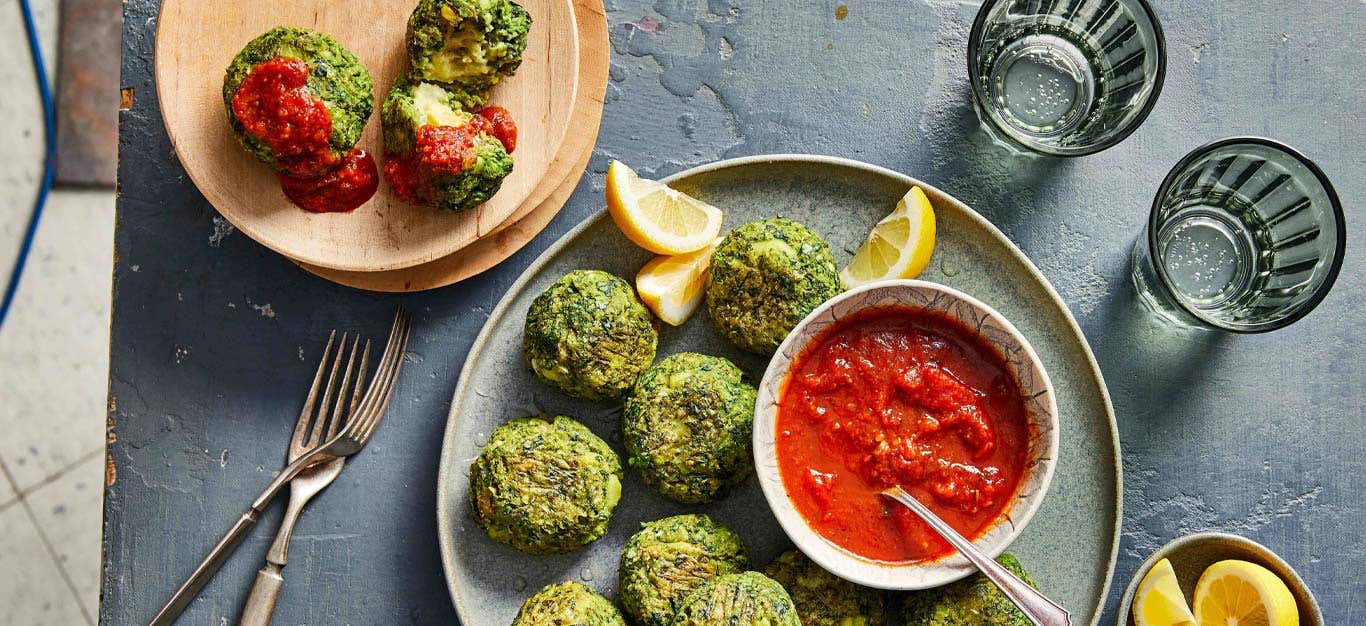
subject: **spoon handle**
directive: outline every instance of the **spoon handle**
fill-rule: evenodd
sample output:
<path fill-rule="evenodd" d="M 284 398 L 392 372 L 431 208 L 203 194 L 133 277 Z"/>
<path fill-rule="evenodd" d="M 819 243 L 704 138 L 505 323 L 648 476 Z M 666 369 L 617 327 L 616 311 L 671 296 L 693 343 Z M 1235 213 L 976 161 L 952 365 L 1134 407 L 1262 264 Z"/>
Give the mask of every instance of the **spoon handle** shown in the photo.
<path fill-rule="evenodd" d="M 981 552 L 968 540 L 898 485 L 884 491 L 883 495 L 901 503 L 922 519 L 951 544 L 986 576 L 1037 626 L 1071 626 L 1070 614 L 1059 604 L 1048 598 Z"/>

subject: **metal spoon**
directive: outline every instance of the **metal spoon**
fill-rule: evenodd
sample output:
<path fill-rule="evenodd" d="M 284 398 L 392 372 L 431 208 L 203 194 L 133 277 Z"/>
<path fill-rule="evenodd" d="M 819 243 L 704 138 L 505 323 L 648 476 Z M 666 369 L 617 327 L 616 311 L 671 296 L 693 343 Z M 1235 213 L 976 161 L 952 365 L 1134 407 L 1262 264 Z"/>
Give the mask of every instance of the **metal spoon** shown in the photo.
<path fill-rule="evenodd" d="M 1070 614 L 1061 605 L 1045 596 L 974 547 L 969 541 L 928 508 L 899 486 L 883 490 L 881 495 L 900 502 L 923 520 L 961 553 L 1005 594 L 1026 616 L 1035 626 L 1071 626 Z"/>

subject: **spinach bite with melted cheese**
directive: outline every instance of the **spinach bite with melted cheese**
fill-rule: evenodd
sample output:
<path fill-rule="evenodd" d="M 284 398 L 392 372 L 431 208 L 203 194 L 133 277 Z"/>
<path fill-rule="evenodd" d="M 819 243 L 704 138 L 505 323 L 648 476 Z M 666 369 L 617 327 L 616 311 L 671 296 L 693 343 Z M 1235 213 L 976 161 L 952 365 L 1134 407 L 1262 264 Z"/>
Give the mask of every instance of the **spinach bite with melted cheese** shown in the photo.
<path fill-rule="evenodd" d="M 532 20 L 525 9 L 512 0 L 421 0 L 409 18 L 408 33 L 409 75 L 416 80 L 444 83 L 452 87 L 466 107 L 479 106 L 487 100 L 488 91 L 502 79 L 515 73 L 521 62 Z"/>
<path fill-rule="evenodd" d="M 489 107 L 475 113 L 465 111 L 455 92 L 439 84 L 401 79 L 391 89 L 381 108 L 385 156 L 384 172 L 396 195 L 406 202 L 449 211 L 468 210 L 492 198 L 515 166 L 508 147 L 515 144 L 515 126 L 510 140 L 503 134 L 507 127 L 499 127 L 490 120 L 489 110 L 505 116 L 507 112 L 498 107 Z"/>
<path fill-rule="evenodd" d="M 756 389 L 743 381 L 742 370 L 724 358 L 681 352 L 666 358 L 642 373 L 626 400 L 623 412 L 623 432 L 629 465 L 641 471 L 645 483 L 667 497 L 682 503 L 709 503 L 720 499 L 750 474 L 753 468 L 751 446 Z"/>
<path fill-rule="evenodd" d="M 634 289 L 624 280 L 606 272 L 594 270 L 575 270 L 558 279 L 531 303 L 525 323 L 523 346 L 527 362 L 538 380 L 572 397 L 587 400 L 615 400 L 622 397 L 654 360 L 658 339 L 651 314 L 636 297 Z"/>
<path fill-rule="evenodd" d="M 415 137 L 417 130 L 425 126 L 465 127 L 473 120 L 474 114 L 466 111 L 453 92 L 439 84 L 427 82 L 415 82 L 400 78 L 391 89 L 381 107 L 381 116 L 383 128 L 384 149 L 386 154 L 405 155 L 415 151 Z"/>
<path fill-rule="evenodd" d="M 621 495 L 622 467 L 619 458 L 609 445 L 576 420 L 563 416 L 537 416 L 515 419 L 497 429 L 470 468 L 470 503 L 476 521 L 492 539 L 532 555 L 551 555 L 575 550 L 603 537 Z"/>
<path fill-rule="evenodd" d="M 733 344 L 747 351 L 763 355 L 771 355 L 791 330 L 812 310 L 841 291 L 835 258 L 828 245 L 816 232 L 797 222 L 781 217 L 746 223 L 728 234 L 713 254 L 705 295 L 707 309 L 716 329 Z"/>

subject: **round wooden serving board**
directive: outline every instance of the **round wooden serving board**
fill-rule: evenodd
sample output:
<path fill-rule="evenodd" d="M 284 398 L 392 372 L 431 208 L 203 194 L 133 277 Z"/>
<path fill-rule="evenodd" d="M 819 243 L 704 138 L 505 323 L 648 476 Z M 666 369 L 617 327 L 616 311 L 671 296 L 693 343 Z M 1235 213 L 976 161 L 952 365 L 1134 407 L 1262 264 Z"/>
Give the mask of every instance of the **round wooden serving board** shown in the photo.
<path fill-rule="evenodd" d="M 324 268 L 373 272 L 411 267 L 450 255 L 503 225 L 534 192 L 553 162 L 569 124 L 579 80 L 579 40 L 572 0 L 521 0 L 534 19 L 520 71 L 495 88 L 491 101 L 510 110 L 520 129 L 514 170 L 495 197 L 475 210 L 453 213 L 401 203 L 385 183 L 369 202 L 350 214 L 312 214 L 294 206 L 284 197 L 272 172 L 241 149 L 228 124 L 220 90 L 225 69 L 242 45 L 279 24 L 306 27 L 328 33 L 358 56 L 374 78 L 376 106 L 359 146 L 381 155 L 379 107 L 389 88 L 406 67 L 405 30 L 414 1 L 374 0 L 242 0 L 230 3 L 166 0 L 160 13 L 155 54 L 155 70 L 159 100 L 170 139 L 184 167 L 206 198 L 237 228 L 264 245 L 295 260 Z"/>
<path fill-rule="evenodd" d="M 299 263 L 305 270 L 333 282 L 365 290 L 392 292 L 422 291 L 450 285 L 485 271 L 501 262 L 522 248 L 544 229 L 563 206 L 576 187 L 589 162 L 600 125 L 610 57 L 607 24 L 601 0 L 574 0 L 574 11 L 578 26 L 580 63 L 577 95 L 568 129 L 559 150 L 545 176 L 523 205 L 507 221 L 479 240 L 455 253 L 421 265 L 402 269 L 377 272 L 342 271 Z"/>

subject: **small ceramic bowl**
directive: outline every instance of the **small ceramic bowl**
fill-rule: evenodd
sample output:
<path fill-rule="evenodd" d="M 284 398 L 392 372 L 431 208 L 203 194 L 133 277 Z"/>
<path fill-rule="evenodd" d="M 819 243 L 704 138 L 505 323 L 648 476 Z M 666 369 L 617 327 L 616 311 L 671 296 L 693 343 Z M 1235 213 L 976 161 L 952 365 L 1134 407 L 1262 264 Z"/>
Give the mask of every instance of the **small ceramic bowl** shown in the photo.
<path fill-rule="evenodd" d="M 1317 601 L 1304 582 L 1292 567 L 1266 547 L 1247 538 L 1222 532 L 1203 532 L 1177 538 L 1155 552 L 1139 568 L 1126 588 L 1120 605 L 1117 626 L 1133 626 L 1132 605 L 1137 588 L 1150 569 L 1164 558 L 1170 560 L 1181 588 L 1188 601 L 1192 599 L 1193 593 L 1200 576 L 1211 564 L 1228 559 L 1238 559 L 1262 565 L 1277 575 L 1286 583 L 1297 602 L 1300 626 L 1322 626 L 1324 622 Z"/>
<path fill-rule="evenodd" d="M 879 282 L 845 292 L 814 310 L 787 337 L 771 361 L 759 387 L 754 429 L 755 469 L 767 501 L 787 535 L 801 551 L 828 571 L 859 584 L 882 589 L 907 590 L 931 588 L 958 580 L 977 570 L 959 553 L 929 562 L 888 562 L 869 559 L 842 548 L 813 530 L 793 505 L 777 468 L 775 423 L 780 400 L 792 362 L 810 341 L 840 319 L 863 309 L 898 306 L 938 311 L 961 321 L 998 350 L 1010 367 L 1025 400 L 1030 436 L 1025 472 L 1012 502 L 997 521 L 973 542 L 982 552 L 994 557 L 1004 551 L 1023 531 L 1041 505 L 1053 475 L 1059 444 L 1056 402 L 1050 380 L 1033 348 L 1012 324 L 992 308 L 961 291 L 917 279 Z"/>

